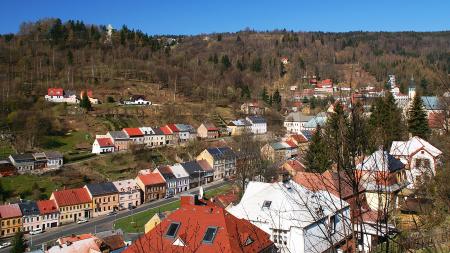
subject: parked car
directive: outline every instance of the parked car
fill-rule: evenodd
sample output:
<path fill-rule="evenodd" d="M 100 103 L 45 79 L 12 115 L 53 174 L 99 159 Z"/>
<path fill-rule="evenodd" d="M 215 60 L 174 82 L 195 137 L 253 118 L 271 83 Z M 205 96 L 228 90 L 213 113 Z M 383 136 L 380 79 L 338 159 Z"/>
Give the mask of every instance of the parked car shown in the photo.
<path fill-rule="evenodd" d="M 113 211 L 109 213 L 108 212 L 107 216 L 112 216 L 117 214 L 117 212 L 115 211 Z"/>
<path fill-rule="evenodd" d="M 31 235 L 36 235 L 44 232 L 42 228 L 38 228 L 36 229 L 31 231 L 30 234 Z"/>
<path fill-rule="evenodd" d="M 5 242 L 0 245 L 0 249 L 1 249 L 11 246 L 12 243 L 10 241 L 6 241 L 8 242 Z"/>
<path fill-rule="evenodd" d="M 77 222 L 77 224 L 80 224 L 88 222 L 88 220 L 86 219 L 79 219 Z"/>
<path fill-rule="evenodd" d="M 132 205 L 128 207 L 128 210 L 132 210 L 136 208 L 137 207 Z"/>

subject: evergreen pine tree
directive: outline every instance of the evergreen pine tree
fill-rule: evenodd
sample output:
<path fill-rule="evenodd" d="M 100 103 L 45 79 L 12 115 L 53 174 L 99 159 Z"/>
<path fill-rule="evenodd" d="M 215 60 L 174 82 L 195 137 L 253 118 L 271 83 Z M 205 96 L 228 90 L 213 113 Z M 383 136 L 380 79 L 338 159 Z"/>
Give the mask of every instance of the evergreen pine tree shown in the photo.
<path fill-rule="evenodd" d="M 275 105 L 277 110 L 280 110 L 281 108 L 281 96 L 278 89 L 277 88 L 273 95 L 273 101 L 272 101 L 274 105 Z"/>
<path fill-rule="evenodd" d="M 322 135 L 322 131 L 320 126 L 318 126 L 312 138 L 307 151 L 304 158 L 306 169 L 309 172 L 316 172 L 321 173 L 327 170 L 331 166 L 331 162 L 328 153 L 327 146 Z"/>
<path fill-rule="evenodd" d="M 262 92 L 261 94 L 261 98 L 264 102 L 268 104 L 269 102 L 269 95 L 268 95 L 266 87 L 264 87 Z"/>
<path fill-rule="evenodd" d="M 430 132 L 426 111 L 423 108 L 423 104 L 420 95 L 416 95 L 413 100 L 412 104 L 409 109 L 408 114 L 408 129 L 410 133 L 414 136 L 418 136 L 425 139 L 429 136 Z"/>
<path fill-rule="evenodd" d="M 231 63 L 228 56 L 227 55 L 223 55 L 221 59 L 221 64 L 222 62 L 223 67 L 225 70 L 231 67 Z"/>
<path fill-rule="evenodd" d="M 17 232 L 14 237 L 12 243 L 12 247 L 10 252 L 13 253 L 21 253 L 25 252 L 26 248 L 25 239 L 24 241 L 23 233 L 21 232 Z"/>
<path fill-rule="evenodd" d="M 85 91 L 84 90 L 83 95 L 80 102 L 80 107 L 85 109 L 86 111 L 90 111 L 92 107 L 91 103 L 87 94 L 87 91 Z"/>

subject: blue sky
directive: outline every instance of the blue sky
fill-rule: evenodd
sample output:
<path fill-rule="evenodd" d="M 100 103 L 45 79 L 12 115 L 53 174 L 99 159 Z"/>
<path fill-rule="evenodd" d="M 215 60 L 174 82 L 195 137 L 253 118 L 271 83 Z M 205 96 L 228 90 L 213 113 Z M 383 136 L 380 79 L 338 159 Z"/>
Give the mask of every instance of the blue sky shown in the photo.
<path fill-rule="evenodd" d="M 112 24 L 115 29 L 125 24 L 130 28 L 139 29 L 150 34 L 195 34 L 215 32 L 234 32 L 248 27 L 258 30 L 286 29 L 297 31 L 331 31 L 335 32 L 360 30 L 367 31 L 427 31 L 450 30 L 450 0 L 305 0 L 292 1 L 288 0 L 183 0 L 160 1 L 146 0 L 90 0 L 62 0 L 58 1 L 44 0 L 5 0 L 0 3 L 2 11 L 0 18 L 0 33 L 17 32 L 21 23 L 27 21 L 34 21 L 48 17 L 58 17 L 65 21 L 69 19 L 78 19 L 90 24 Z"/>

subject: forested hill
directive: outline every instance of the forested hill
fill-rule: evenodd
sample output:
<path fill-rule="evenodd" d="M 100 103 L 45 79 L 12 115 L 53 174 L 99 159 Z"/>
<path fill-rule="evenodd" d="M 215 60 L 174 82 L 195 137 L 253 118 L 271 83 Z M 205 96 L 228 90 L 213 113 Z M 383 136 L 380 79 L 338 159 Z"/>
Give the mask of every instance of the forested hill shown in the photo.
<path fill-rule="evenodd" d="M 256 32 L 249 30 L 233 33 L 215 34 L 192 36 L 150 36 L 138 30 L 123 27 L 113 30 L 112 37 L 108 37 L 106 25 L 87 25 L 80 21 L 70 21 L 63 23 L 58 19 L 47 19 L 32 23 L 23 23 L 18 34 L 6 34 L 0 36 L 0 86 L 3 116 L 27 100 L 34 101 L 45 93 L 47 87 L 61 86 L 72 89 L 91 88 L 99 90 L 109 85 L 127 80 L 161 84 L 161 88 L 175 89 L 179 93 L 193 100 L 214 96 L 232 101 L 239 99 L 241 90 L 249 90 L 255 98 L 264 85 L 270 88 L 281 85 L 302 84 L 302 77 L 315 75 L 319 78 L 331 78 L 336 82 L 349 82 L 352 77 L 356 86 L 370 83 L 377 85 L 385 83 L 388 74 L 396 74 L 403 90 L 412 75 L 426 94 L 432 92 L 436 75 L 450 72 L 450 31 L 425 33 L 407 32 L 392 33 L 382 32 L 359 32 L 337 33 L 275 31 L 267 32 Z M 279 62 L 282 57 L 289 58 L 289 65 L 284 66 Z M 367 77 L 357 80 L 358 75 Z"/>

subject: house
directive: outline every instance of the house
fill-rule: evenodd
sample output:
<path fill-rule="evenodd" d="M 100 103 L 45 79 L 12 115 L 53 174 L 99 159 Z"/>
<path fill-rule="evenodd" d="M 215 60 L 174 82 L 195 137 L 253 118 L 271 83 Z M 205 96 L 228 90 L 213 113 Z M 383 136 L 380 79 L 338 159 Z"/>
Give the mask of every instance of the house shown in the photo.
<path fill-rule="evenodd" d="M 124 128 L 123 131 L 127 135 L 130 140 L 130 145 L 134 144 L 136 145 L 140 145 L 144 144 L 144 135 L 142 131 L 138 128 Z"/>
<path fill-rule="evenodd" d="M 197 133 L 195 129 L 190 125 L 184 124 L 170 124 L 172 125 L 170 126 L 175 125 L 175 127 L 178 131 L 178 137 L 180 142 L 184 142 L 188 141 L 197 137 Z M 172 130 L 172 127 L 171 128 Z"/>
<path fill-rule="evenodd" d="M 85 188 L 77 188 L 75 189 L 71 189 L 55 191 L 51 194 L 50 200 L 54 200 L 56 203 L 60 214 L 59 217 L 59 224 L 65 224 L 75 222 L 81 219 L 82 220 L 88 219 L 92 217 L 92 200 L 88 192 Z"/>
<path fill-rule="evenodd" d="M 180 131 L 177 127 L 176 124 L 168 124 L 165 126 L 166 130 L 165 128 L 166 132 L 168 129 L 173 136 L 173 143 L 176 144 L 180 142 Z M 188 138 L 186 137 L 188 136 L 183 136 L 184 139 Z M 184 133 L 184 135 L 187 135 L 187 133 Z"/>
<path fill-rule="evenodd" d="M 209 165 L 209 163 L 205 160 L 199 160 L 197 161 L 200 166 L 204 172 L 203 171 L 202 177 L 204 180 L 205 184 L 212 182 L 214 179 L 214 171 L 213 167 Z"/>
<path fill-rule="evenodd" d="M 17 168 L 17 172 L 20 174 L 28 173 L 34 170 L 35 168 L 35 160 L 34 156 L 30 153 L 26 153 L 24 154 L 13 154 L 9 156 L 9 159 L 11 163 L 12 164 Z"/>
<path fill-rule="evenodd" d="M 92 153 L 96 154 L 111 153 L 115 151 L 115 146 L 112 139 L 110 138 L 96 138 L 93 144 L 92 145 Z"/>
<path fill-rule="evenodd" d="M 148 253 L 171 252 L 195 252 L 202 253 L 219 252 L 248 253 L 252 252 L 266 253 L 277 252 L 267 233 L 256 227 L 246 220 L 237 218 L 232 215 L 222 208 L 217 206 L 210 202 L 197 199 L 194 195 L 181 196 L 181 205 L 179 209 L 173 212 L 164 219 L 151 230 L 142 236 L 126 249 L 123 253 Z"/>
<path fill-rule="evenodd" d="M 219 128 L 217 128 L 214 124 L 210 123 L 202 123 L 197 129 L 197 135 L 199 138 L 206 139 L 214 139 L 219 137 Z"/>
<path fill-rule="evenodd" d="M 62 167 L 63 163 L 63 156 L 60 152 L 56 151 L 47 151 L 43 153 L 46 155 L 47 162 L 46 167 L 49 169 L 59 169 Z"/>
<path fill-rule="evenodd" d="M 0 177 L 4 177 L 11 176 L 17 174 L 17 170 L 15 166 L 9 161 L 11 160 L 0 160 Z"/>
<path fill-rule="evenodd" d="M 168 166 L 160 166 L 154 170 L 155 173 L 159 173 L 164 179 L 166 183 L 166 196 L 172 196 L 176 194 L 177 192 L 177 179 L 173 173 L 170 166 L 166 165 Z"/>
<path fill-rule="evenodd" d="M 287 65 L 289 62 L 288 58 L 286 57 L 282 57 L 281 60 L 280 60 L 283 65 Z"/>
<path fill-rule="evenodd" d="M 104 242 L 96 237 L 91 237 L 93 238 L 89 238 L 59 245 L 54 246 L 48 249 L 46 252 L 51 253 L 70 253 L 74 252 L 79 253 L 100 253 L 105 252 L 103 248 Z"/>
<path fill-rule="evenodd" d="M 88 239 L 96 238 L 93 234 L 89 233 L 85 233 L 87 234 L 74 234 L 66 236 L 59 237 L 56 241 L 56 242 L 59 246 L 68 245 L 72 244 L 76 242 Z"/>
<path fill-rule="evenodd" d="M 315 116 L 306 115 L 301 112 L 292 112 L 286 116 L 284 122 L 284 126 L 286 129 L 288 133 L 300 133 L 303 129 L 304 131 L 304 125 L 314 117 Z"/>
<path fill-rule="evenodd" d="M 302 253 L 307 252 L 334 252 L 349 239 L 351 235 L 350 228 L 350 213 L 349 204 L 337 197 L 325 191 L 312 191 L 292 181 L 286 181 L 273 183 L 249 182 L 240 203 L 229 209 L 230 214 L 242 219 L 246 219 L 259 228 L 269 234 L 271 239 L 279 249 L 282 252 Z"/>
<path fill-rule="evenodd" d="M 294 157 L 298 155 L 298 151 L 297 147 L 294 142 L 290 141 L 281 141 L 279 142 L 275 142 L 266 144 L 261 148 L 261 152 L 262 156 L 269 160 L 277 162 L 286 160 Z"/>
<path fill-rule="evenodd" d="M 206 160 L 211 167 L 213 168 L 214 172 L 214 180 L 218 180 L 235 174 L 236 166 L 236 156 L 234 152 L 228 147 L 217 147 L 212 148 L 208 148 L 203 151 L 197 156 L 196 160 L 198 161 L 202 160 Z"/>
<path fill-rule="evenodd" d="M 145 234 L 152 230 L 154 228 L 163 221 L 166 217 L 167 216 L 163 213 L 158 212 L 153 215 L 144 226 L 144 228 Z"/>
<path fill-rule="evenodd" d="M 438 149 L 432 145 L 428 142 L 419 137 L 415 136 L 406 141 L 394 141 L 391 146 L 390 154 L 399 159 L 402 163 L 406 165 L 406 174 L 407 180 L 411 183 L 407 188 L 414 188 L 414 186 L 423 175 L 436 175 L 436 168 L 440 161 L 442 151 Z"/>
<path fill-rule="evenodd" d="M 81 91 L 80 94 L 80 99 L 84 99 L 83 98 L 85 94 L 86 92 L 87 94 L 87 96 L 91 104 L 99 104 L 99 100 L 93 97 L 93 93 L 92 90 L 89 90 L 85 91 Z"/>
<path fill-rule="evenodd" d="M 405 165 L 398 159 L 393 156 L 386 151 L 378 150 L 373 153 L 369 156 L 363 159 L 363 161 L 356 165 L 356 173 L 357 177 L 366 190 L 366 196 L 367 202 L 371 210 L 383 210 L 388 209 L 390 210 L 397 207 L 398 201 L 398 195 L 401 190 L 406 187 L 408 183 L 406 174 L 404 169 Z"/>
<path fill-rule="evenodd" d="M 292 160 L 287 160 L 281 167 L 281 169 L 289 174 L 294 177 L 295 177 L 297 173 L 304 172 L 305 170 L 305 165 L 301 162 L 300 161 L 295 159 L 290 159 Z"/>
<path fill-rule="evenodd" d="M 43 231 L 47 228 L 58 227 L 59 225 L 59 213 L 57 205 L 55 201 L 56 200 L 40 200 L 36 202 L 36 203 L 38 207 Z"/>
<path fill-rule="evenodd" d="M 248 103 L 243 103 L 240 108 L 241 112 L 242 112 L 246 115 L 263 115 L 265 111 L 265 107 L 260 105 L 258 102 L 246 102 Z"/>
<path fill-rule="evenodd" d="M 115 186 L 112 182 L 106 182 L 104 183 L 93 183 L 85 185 L 84 187 L 88 192 L 92 200 L 92 204 L 93 212 L 92 217 L 95 217 L 107 214 L 111 212 L 115 211 L 119 209 L 119 192 Z"/>
<path fill-rule="evenodd" d="M 47 159 L 45 155 L 45 153 L 41 152 L 37 152 L 39 153 L 32 153 L 32 155 L 34 158 L 34 170 L 31 172 L 42 171 L 46 168 L 47 164 Z"/>
<path fill-rule="evenodd" d="M 198 163 L 198 162 L 194 160 L 195 161 L 190 161 L 182 163 L 181 162 L 182 169 L 183 167 L 189 179 L 189 184 L 190 188 L 192 188 L 205 184 L 203 177 L 204 172 L 202 168 Z"/>
<path fill-rule="evenodd" d="M 20 208 L 18 204 L 8 204 L 6 205 L 0 205 L 1 231 L 1 237 L 9 237 L 22 230 L 22 213 Z"/>
<path fill-rule="evenodd" d="M 166 183 L 164 179 L 160 174 L 155 172 L 150 172 L 152 173 L 142 175 L 138 175 L 136 178 L 136 182 L 140 188 L 143 193 L 141 195 L 143 199 L 143 202 L 148 202 L 164 198 L 166 195 Z"/>
<path fill-rule="evenodd" d="M 50 102 L 59 103 L 78 104 L 80 100 L 76 97 L 76 93 L 72 91 L 65 91 L 64 89 L 60 88 L 48 88 L 47 95 L 44 96 L 45 100 Z"/>
<path fill-rule="evenodd" d="M 143 95 L 133 95 L 128 99 L 130 100 L 124 100 L 123 103 L 125 105 L 133 105 L 148 106 L 152 104 L 150 101 L 146 100 L 145 96 Z"/>
<path fill-rule="evenodd" d="M 136 207 L 140 205 L 141 203 L 141 194 L 139 186 L 137 185 L 135 180 L 133 179 L 125 179 L 127 180 L 114 181 L 113 183 L 115 187 L 119 193 L 119 203 L 118 207 L 120 211 L 121 210 L 127 208 Z"/>
<path fill-rule="evenodd" d="M 165 136 L 163 132 L 158 128 L 144 127 L 140 127 L 142 128 L 139 128 L 144 135 L 144 144 L 149 147 L 156 147 L 165 145 Z"/>
<path fill-rule="evenodd" d="M 127 245 L 128 244 L 124 241 L 124 237 L 123 232 L 121 229 L 114 230 L 116 229 L 112 230 L 106 231 L 96 233 L 95 236 L 101 240 L 103 241 L 102 248 L 104 250 L 103 252 L 119 253 L 126 249 Z"/>
<path fill-rule="evenodd" d="M 263 134 L 267 133 L 267 123 L 265 119 L 261 116 L 247 116 L 246 119 L 251 125 L 250 130 L 253 134 Z"/>
<path fill-rule="evenodd" d="M 422 96 L 421 98 L 423 105 L 423 106 L 426 111 L 428 116 L 430 116 L 430 114 L 437 113 L 442 113 L 443 111 L 443 107 L 440 103 L 439 98 L 435 96 Z"/>
<path fill-rule="evenodd" d="M 23 231 L 25 232 L 29 232 L 38 229 L 42 229 L 42 218 L 41 220 L 39 209 L 35 201 L 24 200 L 18 203 L 20 209 L 22 213 L 22 223 Z"/>
<path fill-rule="evenodd" d="M 311 131 L 303 130 L 301 132 L 297 134 L 293 134 L 287 137 L 287 141 L 289 141 L 293 143 L 298 147 L 298 151 L 301 152 L 306 152 L 308 148 L 310 140 L 310 139 L 307 138 L 312 138 L 312 134 L 309 132 Z M 308 134 L 308 136 L 305 136 L 305 134 Z"/>
<path fill-rule="evenodd" d="M 190 184 L 192 180 L 190 177 L 190 173 L 185 169 L 185 167 L 180 164 L 174 164 L 176 165 L 169 166 L 169 167 L 173 174 L 175 178 L 176 184 L 176 193 L 178 193 L 189 190 L 190 188 Z"/>
<path fill-rule="evenodd" d="M 233 136 L 237 136 L 246 133 L 250 133 L 251 131 L 251 123 L 244 119 L 237 119 L 239 120 L 234 120 L 228 123 L 230 124 L 227 125 L 227 129 L 230 135 Z"/>
<path fill-rule="evenodd" d="M 110 131 L 107 133 L 107 137 L 111 138 L 113 142 L 115 148 L 115 152 L 124 150 L 128 150 L 130 140 L 127 134 L 123 131 Z"/>
<path fill-rule="evenodd" d="M 327 117 L 325 113 L 319 113 L 307 122 L 304 125 L 302 130 L 307 130 L 314 131 L 319 126 L 323 128 L 325 126 L 327 119 Z"/>
<path fill-rule="evenodd" d="M 170 145 L 174 144 L 176 139 L 173 134 L 173 133 L 170 128 L 166 125 L 167 126 L 160 127 L 159 130 L 163 133 L 165 142 L 165 145 Z"/>

